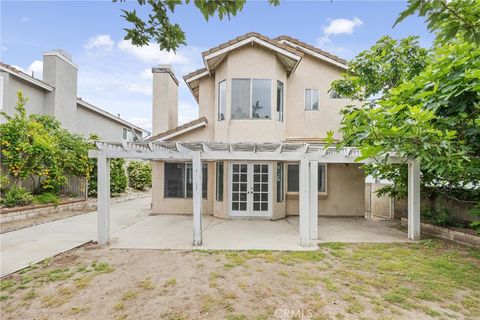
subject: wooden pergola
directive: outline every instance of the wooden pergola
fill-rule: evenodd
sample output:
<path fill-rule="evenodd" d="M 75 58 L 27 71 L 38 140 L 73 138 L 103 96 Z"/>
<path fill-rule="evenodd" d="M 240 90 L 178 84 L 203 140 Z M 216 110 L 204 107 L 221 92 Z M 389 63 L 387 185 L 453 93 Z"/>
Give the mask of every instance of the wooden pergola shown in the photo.
<path fill-rule="evenodd" d="M 232 143 L 210 142 L 117 142 L 97 141 L 95 150 L 89 150 L 89 157 L 97 159 L 98 179 L 97 183 L 98 211 L 98 243 L 104 245 L 109 242 L 110 226 L 110 159 L 115 158 L 170 161 L 171 160 L 192 161 L 193 189 L 193 245 L 202 245 L 202 161 L 222 161 L 226 160 L 249 161 L 292 161 L 299 162 L 299 239 L 301 246 L 312 246 L 318 238 L 318 204 L 317 197 L 318 163 L 370 163 L 377 160 L 369 159 L 354 161 L 361 155 L 357 148 L 345 148 L 338 150 L 334 147 L 302 143 Z M 392 154 L 388 160 L 392 163 L 406 163 L 408 167 L 408 238 L 415 240 L 420 239 L 420 165 L 418 161 L 399 158 Z"/>

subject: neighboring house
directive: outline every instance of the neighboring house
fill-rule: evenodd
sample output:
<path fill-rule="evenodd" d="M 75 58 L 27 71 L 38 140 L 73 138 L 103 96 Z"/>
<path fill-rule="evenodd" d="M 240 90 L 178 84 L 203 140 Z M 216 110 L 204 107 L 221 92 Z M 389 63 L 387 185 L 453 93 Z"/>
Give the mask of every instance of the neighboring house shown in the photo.
<path fill-rule="evenodd" d="M 60 121 L 63 127 L 73 132 L 81 134 L 87 138 L 93 133 L 105 140 L 122 141 L 120 140 L 131 141 L 141 140 L 143 136 L 148 135 L 147 131 L 123 119 L 97 107 L 77 97 L 77 75 L 78 67 L 73 63 L 69 54 L 61 50 L 56 50 L 43 53 L 43 81 L 35 78 L 9 65 L 0 62 L 0 110 L 13 115 L 17 99 L 17 91 L 21 90 L 29 100 L 26 106 L 27 114 L 44 114 L 53 116 Z M 2 117 L 0 123 L 6 121 Z"/>
<path fill-rule="evenodd" d="M 243 144 L 257 153 L 254 143 L 258 143 L 259 148 L 267 148 L 269 143 L 282 144 L 283 148 L 288 148 L 288 142 L 297 147 L 303 143 L 320 147 L 329 130 L 335 130 L 337 139 L 341 118 L 340 111 L 345 105 L 355 103 L 328 92 L 332 81 L 340 78 L 347 67 L 345 60 L 288 36 L 271 39 L 257 33 L 248 33 L 202 53 L 205 67 L 185 76 L 184 80 L 199 104 L 199 119 L 178 127 L 178 81 L 169 65 L 153 68 L 153 135 L 149 141 L 205 142 L 209 144 L 217 143 L 241 149 Z M 277 161 L 246 161 L 222 160 L 218 161 L 203 161 L 203 191 L 202 212 L 220 217 L 256 217 L 276 219 L 299 214 L 299 162 Z M 365 216 L 365 176 L 358 163 L 318 163 L 318 216 Z M 152 213 L 160 214 L 192 214 L 192 163 L 173 161 L 153 161 Z"/>

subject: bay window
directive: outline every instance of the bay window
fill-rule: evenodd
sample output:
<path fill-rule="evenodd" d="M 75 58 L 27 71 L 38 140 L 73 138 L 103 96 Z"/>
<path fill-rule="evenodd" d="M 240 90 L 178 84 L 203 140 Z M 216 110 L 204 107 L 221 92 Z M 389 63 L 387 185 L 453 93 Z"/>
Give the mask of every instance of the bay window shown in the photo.
<path fill-rule="evenodd" d="M 193 195 L 193 184 L 192 163 L 165 163 L 164 178 L 164 198 L 191 198 Z M 202 163 L 202 197 L 207 199 L 208 174 L 207 163 Z"/>
<path fill-rule="evenodd" d="M 271 80 L 265 79 L 232 79 L 232 100 L 231 107 L 232 119 L 271 119 Z"/>

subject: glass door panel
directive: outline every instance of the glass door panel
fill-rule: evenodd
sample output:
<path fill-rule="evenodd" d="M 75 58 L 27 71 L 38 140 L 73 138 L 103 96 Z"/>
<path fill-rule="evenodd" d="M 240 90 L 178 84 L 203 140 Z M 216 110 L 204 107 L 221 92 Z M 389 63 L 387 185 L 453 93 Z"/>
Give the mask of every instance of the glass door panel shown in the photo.
<path fill-rule="evenodd" d="M 232 188 L 231 211 L 232 215 L 239 216 L 245 216 L 249 215 L 248 212 L 248 164 L 232 164 Z"/>

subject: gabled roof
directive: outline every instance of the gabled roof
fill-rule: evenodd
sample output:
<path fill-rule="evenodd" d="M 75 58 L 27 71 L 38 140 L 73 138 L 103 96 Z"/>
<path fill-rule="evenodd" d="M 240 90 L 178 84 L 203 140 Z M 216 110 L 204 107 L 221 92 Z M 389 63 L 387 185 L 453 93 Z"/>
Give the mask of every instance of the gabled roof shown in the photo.
<path fill-rule="evenodd" d="M 0 69 L 13 75 L 38 87 L 42 89 L 50 92 L 54 90 L 54 87 L 41 80 L 37 79 L 10 65 L 0 62 Z"/>
<path fill-rule="evenodd" d="M 199 118 L 194 120 L 177 127 L 173 129 L 168 130 L 155 135 L 149 138 L 148 141 L 164 141 L 185 133 L 192 131 L 198 128 L 206 126 L 208 122 L 206 117 L 201 117 Z"/>
<path fill-rule="evenodd" d="M 330 53 L 322 50 L 316 47 L 301 41 L 295 38 L 286 35 L 282 35 L 274 39 L 274 40 L 303 52 L 314 56 L 339 67 L 346 69 L 347 67 L 347 61 L 344 59 Z"/>
<path fill-rule="evenodd" d="M 196 100 L 199 101 L 199 79 L 212 74 L 214 70 L 223 60 L 229 52 L 245 45 L 253 43 L 263 46 L 275 52 L 286 68 L 288 73 L 293 73 L 300 62 L 304 54 L 308 54 L 342 69 L 347 69 L 347 61 L 337 56 L 322 50 L 292 37 L 284 35 L 272 39 L 256 32 L 250 32 L 212 48 L 202 53 L 205 67 L 192 72 L 184 76 L 183 78 Z"/>

